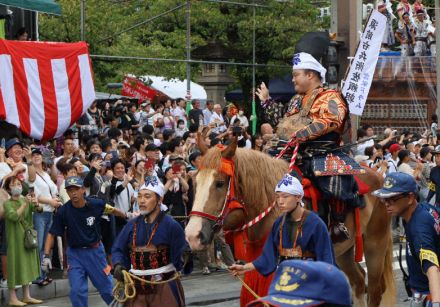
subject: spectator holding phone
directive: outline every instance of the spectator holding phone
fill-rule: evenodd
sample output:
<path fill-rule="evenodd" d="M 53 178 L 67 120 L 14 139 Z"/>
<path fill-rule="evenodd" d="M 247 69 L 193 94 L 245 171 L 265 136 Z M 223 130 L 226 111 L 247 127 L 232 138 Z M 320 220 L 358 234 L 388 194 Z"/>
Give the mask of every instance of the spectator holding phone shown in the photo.
<path fill-rule="evenodd" d="M 121 210 L 126 213 L 132 212 L 132 205 L 133 203 L 134 189 L 132 185 L 133 175 L 131 169 L 127 174 L 125 169 L 125 165 L 122 160 L 119 159 L 112 162 L 113 177 L 111 180 L 110 193 L 110 197 L 113 201 L 116 208 Z M 116 235 L 118 234 L 126 223 L 125 219 L 116 216 Z"/>
<path fill-rule="evenodd" d="M 46 166 L 43 162 L 43 158 L 40 149 L 34 148 L 32 151 L 32 162 L 36 171 L 36 179 L 34 183 L 35 190 L 35 194 L 39 202 L 42 206 L 42 213 L 34 213 L 33 218 L 34 227 L 37 232 L 38 242 L 38 248 L 40 259 L 44 256 L 44 243 L 53 221 L 53 213 L 62 204 L 58 195 L 57 185 L 52 181 L 51 177 L 47 172 Z M 46 286 L 52 281 L 43 271 L 40 277 L 33 282 L 41 286 Z"/>
<path fill-rule="evenodd" d="M 183 195 L 187 192 L 189 187 L 181 172 L 181 167 L 182 163 L 178 162 L 173 162 L 172 166 L 167 168 L 165 172 L 166 183 L 164 187 L 165 189 L 165 193 L 163 203 L 168 207 L 169 211 L 172 216 L 178 216 L 178 218 L 174 218 L 182 225 L 180 226 L 185 227 L 184 222 L 186 218 L 187 214 L 187 210 Z"/>
<path fill-rule="evenodd" d="M 32 212 L 40 209 L 37 198 L 33 193 L 29 194 L 25 197 L 21 196 L 23 189 L 22 182 L 17 176 L 10 176 L 5 181 L 4 186 L 7 192 L 11 195 L 10 199 L 4 202 L 5 218 L 6 222 L 8 271 L 9 306 L 24 306 L 27 304 L 41 304 L 43 301 L 31 298 L 29 283 L 37 278 L 39 274 L 39 264 L 38 249 L 26 249 L 24 245 L 24 238 L 25 228 L 33 228 Z M 21 301 L 17 298 L 16 287 L 21 285 L 23 289 L 23 300 Z"/>

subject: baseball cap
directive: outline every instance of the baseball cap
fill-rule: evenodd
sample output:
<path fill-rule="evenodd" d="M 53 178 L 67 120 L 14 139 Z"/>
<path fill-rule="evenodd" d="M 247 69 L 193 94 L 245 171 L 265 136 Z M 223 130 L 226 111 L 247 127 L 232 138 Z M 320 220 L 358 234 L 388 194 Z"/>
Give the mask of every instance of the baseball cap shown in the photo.
<path fill-rule="evenodd" d="M 351 290 L 347 279 L 343 272 L 333 265 L 328 263 L 317 261 L 287 260 L 281 263 L 276 272 L 268 293 L 268 295 L 257 300 L 251 302 L 246 306 L 254 306 L 260 303 L 267 303 L 276 306 L 294 306 L 298 307 L 317 306 L 325 303 L 346 306 L 351 306 Z"/>
<path fill-rule="evenodd" d="M 389 150 L 390 153 L 393 153 L 401 150 L 401 148 L 399 144 L 394 143 L 394 144 L 391 145 L 388 150 Z"/>
<path fill-rule="evenodd" d="M 83 181 L 81 177 L 77 176 L 70 176 L 72 177 L 67 177 L 65 181 L 65 187 L 66 189 L 73 186 L 78 187 L 83 187 Z"/>
<path fill-rule="evenodd" d="M 31 152 L 33 156 L 33 154 L 38 154 L 42 155 L 42 152 L 40 148 L 32 148 Z"/>
<path fill-rule="evenodd" d="M 415 180 L 412 176 L 405 173 L 399 172 L 393 172 L 386 177 L 382 188 L 375 191 L 372 194 L 377 197 L 382 198 L 388 198 L 393 197 L 400 194 L 407 193 L 417 193 L 417 184 Z"/>
<path fill-rule="evenodd" d="M 149 144 L 145 147 L 145 152 L 152 151 L 160 150 L 159 149 L 159 147 L 158 147 L 153 143 Z"/>
<path fill-rule="evenodd" d="M 5 146 L 6 151 L 7 151 L 12 147 L 17 144 L 21 146 L 22 148 L 23 146 L 23 145 L 21 141 L 17 138 L 13 138 L 6 141 Z"/>

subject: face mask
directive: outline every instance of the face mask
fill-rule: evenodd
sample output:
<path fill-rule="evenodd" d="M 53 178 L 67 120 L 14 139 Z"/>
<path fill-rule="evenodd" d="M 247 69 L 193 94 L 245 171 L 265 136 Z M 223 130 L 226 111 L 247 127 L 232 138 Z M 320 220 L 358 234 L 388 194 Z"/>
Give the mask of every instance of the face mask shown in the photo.
<path fill-rule="evenodd" d="M 183 124 L 182 124 L 178 126 L 180 130 L 181 129 L 184 129 L 185 125 Z"/>
<path fill-rule="evenodd" d="M 239 116 L 243 116 L 244 112 L 242 111 L 240 111 L 238 112 Z"/>
<path fill-rule="evenodd" d="M 16 188 L 11 188 L 11 195 L 16 196 L 18 196 L 22 194 L 22 187 L 14 187 Z"/>

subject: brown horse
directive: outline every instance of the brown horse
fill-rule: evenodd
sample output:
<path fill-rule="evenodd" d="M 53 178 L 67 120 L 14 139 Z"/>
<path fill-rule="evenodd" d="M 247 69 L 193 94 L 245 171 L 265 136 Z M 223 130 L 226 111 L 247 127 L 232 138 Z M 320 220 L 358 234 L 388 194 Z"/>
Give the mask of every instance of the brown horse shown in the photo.
<path fill-rule="evenodd" d="M 203 154 L 200 170 L 196 177 L 196 189 L 193 210 L 216 216 L 221 214 L 227 193 L 230 177 L 220 171 L 222 157 L 232 158 L 235 164 L 235 173 L 234 177 L 237 197 L 242 200 L 245 210 L 233 210 L 226 217 L 223 224 L 223 229 L 236 229 L 241 223 L 251 221 L 272 204 L 275 199 L 274 187 L 288 170 L 288 164 L 284 161 L 274 159 L 268 155 L 253 150 L 236 148 L 236 140 L 222 151 L 218 146 L 207 150 L 206 145 L 198 144 Z M 351 239 L 334 245 L 337 263 L 349 278 L 353 291 L 353 298 L 355 305 L 365 306 L 365 300 L 364 293 L 368 293 L 368 306 L 379 306 L 381 302 L 386 306 L 393 306 L 395 298 L 395 288 L 392 270 L 392 245 L 390 229 L 390 218 L 387 214 L 385 207 L 378 204 L 377 199 L 370 194 L 365 195 L 366 205 L 361 211 L 361 228 L 363 236 L 365 257 L 368 271 L 368 289 L 365 284 L 365 272 L 359 264 L 354 261 L 354 216 L 350 212 L 346 218 L 346 225 L 350 232 Z M 185 230 L 187 240 L 194 251 L 202 249 L 211 242 L 213 235 L 213 221 L 201 216 L 192 216 Z M 249 243 L 264 239 L 271 228 L 273 223 L 280 214 L 278 210 L 274 209 L 258 223 L 246 230 Z M 364 174 L 359 176 L 373 191 L 381 186 L 382 180 L 375 172 L 369 170 Z"/>

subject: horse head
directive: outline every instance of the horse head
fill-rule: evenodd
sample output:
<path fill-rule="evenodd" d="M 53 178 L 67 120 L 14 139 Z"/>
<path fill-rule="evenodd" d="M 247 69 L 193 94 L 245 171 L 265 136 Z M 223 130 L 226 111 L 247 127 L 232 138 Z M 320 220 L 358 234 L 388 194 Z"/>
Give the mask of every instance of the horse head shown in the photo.
<path fill-rule="evenodd" d="M 190 220 L 185 230 L 187 240 L 193 250 L 201 250 L 212 241 L 214 234 L 222 228 L 226 230 L 234 230 L 255 218 L 272 204 L 275 198 L 274 188 L 276 184 L 287 170 L 288 164 L 284 161 L 274 159 L 266 154 L 249 149 L 237 148 L 237 141 L 235 137 L 227 147 L 214 146 L 209 150 L 203 142 L 200 134 L 198 138 L 199 148 L 203 155 L 198 173 L 195 179 L 195 195 Z M 265 218 L 257 225 L 249 230 L 249 238 L 257 238 L 264 235 L 271 226 L 276 215 L 271 213 L 271 217 Z"/>
<path fill-rule="evenodd" d="M 187 240 L 192 250 L 199 250 L 210 244 L 216 231 L 220 230 L 223 225 L 225 210 L 231 179 L 235 174 L 231 173 L 234 163 L 234 158 L 237 148 L 237 138 L 234 138 L 232 142 L 225 148 L 215 147 L 208 149 L 201 139 L 201 135 L 198 135 L 199 148 L 203 155 L 200 168 L 195 181 L 195 196 L 190 219 L 185 231 Z M 225 161 L 229 162 L 232 169 L 226 170 L 222 165 Z"/>

